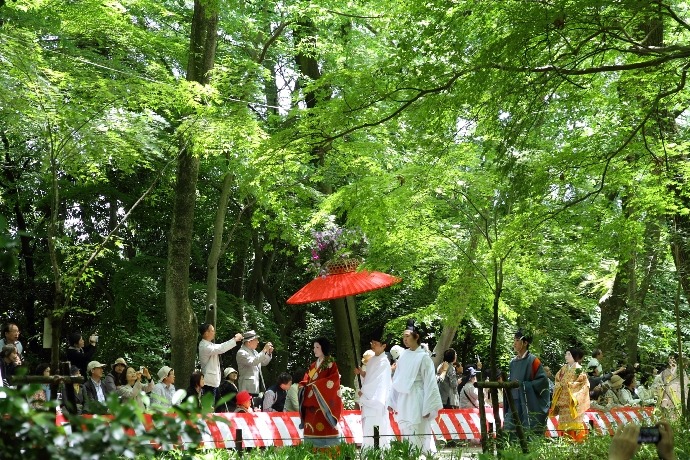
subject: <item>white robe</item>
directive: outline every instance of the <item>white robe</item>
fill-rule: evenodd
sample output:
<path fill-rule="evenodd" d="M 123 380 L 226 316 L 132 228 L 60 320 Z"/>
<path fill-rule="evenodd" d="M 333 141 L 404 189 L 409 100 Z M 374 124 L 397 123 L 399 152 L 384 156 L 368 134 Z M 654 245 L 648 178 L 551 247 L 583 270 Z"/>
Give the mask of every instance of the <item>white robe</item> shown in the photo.
<path fill-rule="evenodd" d="M 379 447 L 383 448 L 388 447 L 392 439 L 393 433 L 390 423 L 389 414 L 387 408 L 387 402 L 392 383 L 390 364 L 386 354 L 382 353 L 378 356 L 371 357 L 367 364 L 366 375 L 362 380 L 361 394 L 359 402 L 361 409 L 363 437 L 362 448 L 368 448 L 374 447 L 374 427 L 378 425 L 380 438 Z"/>
<path fill-rule="evenodd" d="M 392 390 L 389 396 L 389 405 L 396 413 L 396 419 L 403 439 L 408 439 L 412 445 L 421 448 L 423 453 L 436 453 L 436 448 L 433 435 L 431 431 L 431 422 L 436 419 L 438 412 L 443 406 L 436 379 L 436 375 L 433 363 L 427 352 L 420 347 L 415 350 L 405 350 L 399 358 L 392 383 Z"/>

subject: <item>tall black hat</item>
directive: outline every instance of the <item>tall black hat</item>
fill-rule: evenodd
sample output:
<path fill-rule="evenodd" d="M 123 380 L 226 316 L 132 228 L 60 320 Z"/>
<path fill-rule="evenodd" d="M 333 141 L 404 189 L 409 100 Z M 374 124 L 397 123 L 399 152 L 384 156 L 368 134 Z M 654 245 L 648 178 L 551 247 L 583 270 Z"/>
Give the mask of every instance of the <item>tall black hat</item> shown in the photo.
<path fill-rule="evenodd" d="M 370 334 L 370 340 L 379 342 L 383 344 L 388 344 L 390 340 L 390 338 L 388 335 L 384 334 L 384 329 L 386 329 L 382 326 L 377 328 Z"/>
<path fill-rule="evenodd" d="M 522 340 L 528 343 L 529 344 L 531 344 L 533 340 L 532 334 L 522 329 L 518 329 L 518 330 L 515 334 L 515 338 L 518 339 Z"/>

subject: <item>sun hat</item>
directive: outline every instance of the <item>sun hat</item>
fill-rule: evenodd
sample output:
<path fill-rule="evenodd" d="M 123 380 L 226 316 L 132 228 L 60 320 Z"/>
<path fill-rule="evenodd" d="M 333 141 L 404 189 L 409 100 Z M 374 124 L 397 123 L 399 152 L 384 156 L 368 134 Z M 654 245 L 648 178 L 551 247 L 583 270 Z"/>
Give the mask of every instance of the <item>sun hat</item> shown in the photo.
<path fill-rule="evenodd" d="M 624 380 L 623 379 L 623 378 L 618 375 L 613 375 L 610 380 L 610 384 L 612 389 L 617 390 L 615 389 L 620 389 L 623 385 Z"/>
<path fill-rule="evenodd" d="M 232 373 L 238 373 L 238 371 L 231 367 L 227 367 L 226 369 L 225 367 L 223 374 L 224 378 L 226 378 Z"/>
<path fill-rule="evenodd" d="M 172 369 L 172 368 L 168 366 L 164 366 L 158 371 L 157 375 L 159 379 L 160 380 L 161 380 L 167 377 Z"/>
<path fill-rule="evenodd" d="M 255 331 L 254 330 L 250 330 L 248 331 L 243 333 L 243 342 L 246 342 L 254 339 L 259 337 Z"/>
<path fill-rule="evenodd" d="M 127 364 L 124 358 L 117 358 L 113 364 L 112 366 L 114 367 L 116 365 L 121 364 L 126 366 Z"/>

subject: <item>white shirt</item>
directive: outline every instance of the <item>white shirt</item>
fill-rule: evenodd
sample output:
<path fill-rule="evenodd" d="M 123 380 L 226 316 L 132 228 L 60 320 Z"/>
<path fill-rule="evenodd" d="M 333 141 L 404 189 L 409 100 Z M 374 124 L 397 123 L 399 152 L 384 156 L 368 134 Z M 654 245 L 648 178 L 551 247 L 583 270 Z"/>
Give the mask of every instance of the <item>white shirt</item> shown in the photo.
<path fill-rule="evenodd" d="M 202 371 L 204 375 L 205 385 L 216 388 L 220 385 L 221 379 L 221 375 L 219 355 L 224 353 L 235 347 L 237 343 L 233 338 L 220 344 L 216 344 L 206 340 L 202 339 L 199 344 L 199 358 Z"/>

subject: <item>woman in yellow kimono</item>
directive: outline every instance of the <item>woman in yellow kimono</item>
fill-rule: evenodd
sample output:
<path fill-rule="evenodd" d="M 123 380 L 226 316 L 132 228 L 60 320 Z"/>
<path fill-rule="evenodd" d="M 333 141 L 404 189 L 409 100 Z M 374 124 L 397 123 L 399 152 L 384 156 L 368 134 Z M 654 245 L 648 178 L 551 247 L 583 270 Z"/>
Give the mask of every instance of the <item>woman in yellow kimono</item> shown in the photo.
<path fill-rule="evenodd" d="M 579 363 L 584 354 L 582 350 L 575 348 L 571 348 L 565 354 L 566 363 L 555 376 L 555 383 L 552 403 L 548 416 L 558 416 L 558 431 L 578 442 L 584 440 L 587 434 L 587 428 L 584 422 L 584 413 L 590 408 L 589 383 L 586 373 Z"/>
<path fill-rule="evenodd" d="M 324 338 L 318 338 L 313 342 L 316 361 L 311 364 L 303 379 L 299 384 L 299 400 L 300 418 L 302 423 L 304 440 L 319 448 L 334 446 L 341 442 L 338 423 L 344 405 L 340 396 L 340 375 L 335 361 L 330 355 L 330 342 Z"/>

